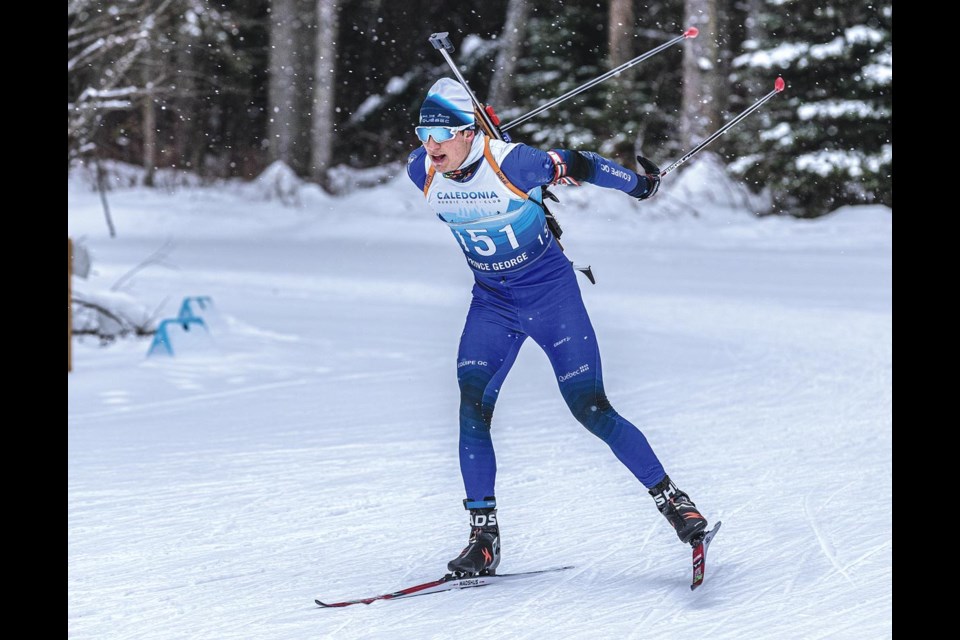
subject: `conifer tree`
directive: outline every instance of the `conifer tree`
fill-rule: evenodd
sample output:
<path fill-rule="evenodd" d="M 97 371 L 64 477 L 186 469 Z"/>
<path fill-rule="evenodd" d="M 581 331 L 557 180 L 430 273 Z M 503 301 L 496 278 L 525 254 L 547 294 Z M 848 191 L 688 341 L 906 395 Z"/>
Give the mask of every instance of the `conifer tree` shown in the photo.
<path fill-rule="evenodd" d="M 772 89 L 776 76 L 783 75 L 787 89 L 755 115 L 736 134 L 739 157 L 730 167 L 756 190 L 769 189 L 772 205 L 770 212 L 815 218 L 846 204 L 892 204 L 891 174 L 892 170 L 892 1 L 811 3 L 800 0 L 759 0 L 747 31 L 757 37 L 744 43 L 748 51 L 734 59 L 734 67 L 744 75 L 744 86 L 761 87 L 760 92 Z"/>

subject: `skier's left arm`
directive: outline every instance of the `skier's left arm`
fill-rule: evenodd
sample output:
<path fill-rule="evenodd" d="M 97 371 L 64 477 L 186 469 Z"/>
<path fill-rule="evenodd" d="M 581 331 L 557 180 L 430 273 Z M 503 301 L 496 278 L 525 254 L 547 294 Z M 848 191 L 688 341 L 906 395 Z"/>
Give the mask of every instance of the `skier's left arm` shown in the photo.
<path fill-rule="evenodd" d="M 548 152 L 519 143 L 506 157 L 501 164 L 502 170 L 518 188 L 528 191 L 534 187 L 554 184 L 564 178 L 568 178 L 622 191 L 631 196 L 642 200 L 650 197 L 658 190 L 660 181 L 659 170 L 654 163 L 638 156 L 638 160 L 646 173 L 640 174 L 594 152 L 585 152 L 560 149 L 554 149 Z"/>

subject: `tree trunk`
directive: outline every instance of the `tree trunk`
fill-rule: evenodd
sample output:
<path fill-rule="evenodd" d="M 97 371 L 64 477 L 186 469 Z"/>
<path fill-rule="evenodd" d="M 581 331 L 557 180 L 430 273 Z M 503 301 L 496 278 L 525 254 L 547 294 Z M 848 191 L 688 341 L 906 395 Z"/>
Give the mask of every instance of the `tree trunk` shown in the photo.
<path fill-rule="evenodd" d="M 296 61 L 298 48 L 296 28 L 297 20 L 296 12 L 297 0 L 272 0 L 270 16 L 270 39 L 268 99 L 268 149 L 270 161 L 280 160 L 292 167 L 295 166 L 294 153 L 294 144 L 299 135 L 299 111 L 296 98 Z"/>
<path fill-rule="evenodd" d="M 146 94 L 142 100 L 142 118 L 143 152 L 142 161 L 145 172 L 144 185 L 150 187 L 154 186 L 154 178 L 156 166 L 157 150 L 157 129 L 155 100 L 152 90 L 152 82 L 148 81 L 146 85 Z"/>
<path fill-rule="evenodd" d="M 333 139 L 335 132 L 335 100 L 336 96 L 335 81 L 338 22 L 337 16 L 338 0 L 317 0 L 317 48 L 314 69 L 314 95 L 311 132 L 311 177 L 328 191 L 330 186 L 327 174 L 332 162 Z"/>
<path fill-rule="evenodd" d="M 745 30 L 745 37 L 757 45 L 770 40 L 770 36 L 767 30 L 767 26 L 762 18 L 764 10 L 764 0 L 745 0 L 747 14 L 744 20 Z M 747 89 L 749 94 L 762 94 L 769 90 L 759 79 L 757 74 L 748 73 L 742 82 Z"/>
<path fill-rule="evenodd" d="M 296 94 L 297 131 L 293 143 L 292 166 L 300 176 L 308 176 L 311 157 L 311 123 L 313 108 L 313 81 L 317 23 L 316 0 L 297 0 L 296 36 L 295 41 L 296 52 L 293 81 Z"/>
<path fill-rule="evenodd" d="M 685 148 L 693 147 L 716 130 L 720 121 L 720 105 L 718 97 L 718 64 L 719 54 L 717 24 L 717 0 L 685 0 L 685 25 L 697 27 L 700 32 L 697 38 L 689 39 L 684 48 L 683 67 L 683 88 L 681 122 L 681 135 Z"/>
<path fill-rule="evenodd" d="M 607 65 L 611 70 L 635 57 L 635 15 L 631 0 L 611 0 L 607 18 Z M 621 72 L 610 80 L 606 90 L 610 116 L 615 122 L 624 123 L 634 120 L 637 67 L 635 66 Z M 610 157 L 626 166 L 635 167 L 633 149 L 641 147 L 644 128 L 640 125 L 630 143 L 621 142 L 607 152 Z"/>
<path fill-rule="evenodd" d="M 631 0 L 611 0 L 609 9 L 607 34 L 608 40 L 608 66 L 612 69 L 626 62 L 634 57 L 634 29 L 635 17 Z M 631 78 L 636 66 L 621 73 L 621 77 Z"/>
<path fill-rule="evenodd" d="M 491 83 L 488 99 L 488 104 L 493 105 L 495 109 L 505 108 L 512 102 L 514 81 L 514 75 L 525 37 L 530 10 L 530 0 L 509 0 L 506 15 L 506 20 L 500 38 L 499 50 L 496 62 L 496 68 Z"/>
<path fill-rule="evenodd" d="M 202 103 L 196 96 L 199 92 L 197 78 L 201 73 L 192 47 L 179 47 L 172 52 L 172 63 L 176 72 L 176 82 L 177 92 L 168 101 L 177 116 L 172 125 L 174 139 L 172 143 L 176 160 L 186 170 L 200 173 L 202 169 L 201 162 L 205 148 L 205 137 L 201 128 L 203 120 Z"/>

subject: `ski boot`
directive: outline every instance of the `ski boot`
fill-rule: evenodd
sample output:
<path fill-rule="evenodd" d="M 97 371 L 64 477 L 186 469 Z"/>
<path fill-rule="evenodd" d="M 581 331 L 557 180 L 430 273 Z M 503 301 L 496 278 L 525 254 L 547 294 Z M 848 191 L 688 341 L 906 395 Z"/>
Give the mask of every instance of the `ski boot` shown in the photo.
<path fill-rule="evenodd" d="M 480 501 L 464 500 L 464 506 L 470 513 L 470 520 L 471 531 L 468 543 L 459 556 L 448 563 L 448 570 L 457 577 L 484 575 L 494 575 L 500 560 L 500 545 L 499 530 L 496 517 L 496 497 L 488 497 Z"/>
<path fill-rule="evenodd" d="M 687 494 L 679 490 L 669 477 L 665 476 L 662 481 L 649 491 L 660 511 L 675 530 L 681 542 L 694 544 L 699 536 L 704 532 L 708 524 L 706 519 L 698 510 Z"/>

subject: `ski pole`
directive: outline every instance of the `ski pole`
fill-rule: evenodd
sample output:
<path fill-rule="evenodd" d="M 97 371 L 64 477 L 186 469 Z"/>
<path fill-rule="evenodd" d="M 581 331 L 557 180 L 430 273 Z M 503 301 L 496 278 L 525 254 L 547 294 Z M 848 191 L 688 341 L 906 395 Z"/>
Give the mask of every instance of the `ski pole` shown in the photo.
<path fill-rule="evenodd" d="M 566 100 L 643 61 L 684 39 L 697 37 L 699 30 L 695 27 L 690 27 L 681 35 L 674 38 L 669 41 L 658 46 L 653 49 L 630 60 L 559 97 L 554 99 L 501 127 L 502 131 L 506 131 L 526 121 L 536 115 Z"/>
<path fill-rule="evenodd" d="M 448 32 L 433 33 L 429 38 L 430 43 L 441 53 L 460 83 L 464 87 L 475 107 L 475 110 L 481 121 L 481 125 L 488 135 L 499 140 L 504 140 L 504 136 L 498 126 L 499 122 L 494 122 L 484 105 L 480 102 L 462 75 L 449 54 L 455 50 L 450 40 Z"/>
<path fill-rule="evenodd" d="M 685 162 L 722 134 L 758 108 L 767 101 L 785 88 L 785 84 L 782 77 L 778 77 L 775 82 L 775 88 L 747 109 L 742 112 L 737 116 L 710 136 L 665 169 L 660 172 L 661 177 L 672 171 Z"/>

